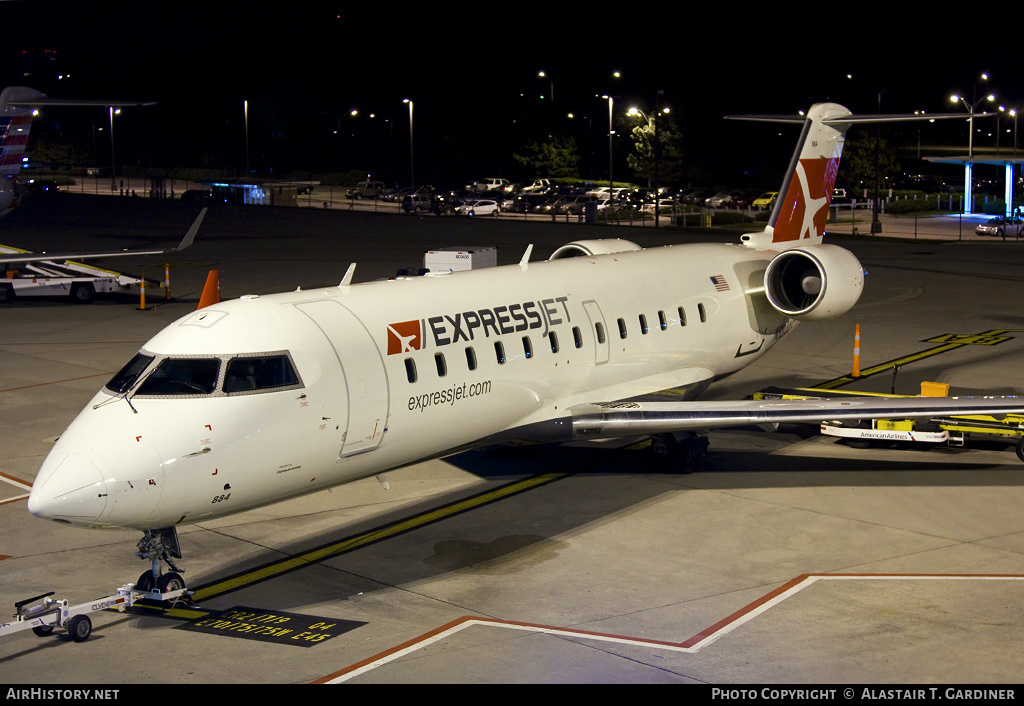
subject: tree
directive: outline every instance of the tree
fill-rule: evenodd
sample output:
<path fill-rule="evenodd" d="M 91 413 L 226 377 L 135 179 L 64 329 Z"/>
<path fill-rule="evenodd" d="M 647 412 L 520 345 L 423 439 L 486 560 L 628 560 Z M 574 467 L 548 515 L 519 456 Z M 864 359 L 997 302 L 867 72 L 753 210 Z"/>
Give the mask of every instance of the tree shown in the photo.
<path fill-rule="evenodd" d="M 895 151 L 885 140 L 861 132 L 855 133 L 851 130 L 845 142 L 836 184 L 842 184 L 858 190 L 868 189 L 873 192 L 876 181 L 876 143 L 877 145 L 878 185 L 881 190 L 892 184 L 892 179 L 898 176 L 901 170 L 896 160 Z"/>
<path fill-rule="evenodd" d="M 632 129 L 634 152 L 627 156 L 627 164 L 636 176 L 642 179 L 646 179 L 649 184 L 679 181 L 682 175 L 682 138 L 674 121 L 670 115 L 659 114 Z"/>
<path fill-rule="evenodd" d="M 545 142 L 527 141 L 525 147 L 526 155 L 512 154 L 516 161 L 532 169 L 535 174 L 553 178 L 579 178 L 578 166 L 580 159 L 576 140 L 572 137 L 549 136 L 549 140 Z"/>

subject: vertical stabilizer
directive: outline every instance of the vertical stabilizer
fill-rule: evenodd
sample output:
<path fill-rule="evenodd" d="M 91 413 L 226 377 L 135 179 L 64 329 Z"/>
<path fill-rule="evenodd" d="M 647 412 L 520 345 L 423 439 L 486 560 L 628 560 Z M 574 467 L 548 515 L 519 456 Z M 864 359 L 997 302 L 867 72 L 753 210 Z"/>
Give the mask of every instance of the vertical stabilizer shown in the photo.
<path fill-rule="evenodd" d="M 11 104 L 11 103 L 46 98 L 45 94 L 30 88 L 11 85 L 0 92 L 0 176 L 16 177 L 21 168 L 33 116 L 31 108 Z"/>
<path fill-rule="evenodd" d="M 743 242 L 754 247 L 781 250 L 820 243 L 824 234 L 829 205 L 836 178 L 848 123 L 842 122 L 843 118 L 852 114 L 846 107 L 832 103 L 821 103 L 812 106 L 803 122 L 803 129 L 767 226 L 763 232 L 744 235 Z M 769 117 L 750 116 L 743 120 L 777 121 Z M 793 122 L 791 117 L 780 121 Z"/>

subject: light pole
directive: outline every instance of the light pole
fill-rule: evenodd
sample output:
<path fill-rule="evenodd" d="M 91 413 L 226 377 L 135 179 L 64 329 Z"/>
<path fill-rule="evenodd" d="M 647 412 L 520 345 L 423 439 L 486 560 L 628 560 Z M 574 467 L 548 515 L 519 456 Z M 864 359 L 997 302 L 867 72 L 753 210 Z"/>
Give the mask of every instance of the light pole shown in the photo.
<path fill-rule="evenodd" d="M 246 171 L 247 177 L 250 172 L 249 134 L 248 121 L 248 102 L 247 99 L 243 101 L 244 119 L 245 148 L 246 160 Z"/>
<path fill-rule="evenodd" d="M 664 92 L 660 90 L 656 93 L 654 117 L 650 117 L 641 110 L 635 107 L 629 108 L 628 115 L 639 115 L 646 121 L 653 134 L 652 141 L 654 161 L 655 217 L 655 228 L 659 227 L 660 215 L 660 181 L 659 177 L 660 155 L 660 144 L 658 131 L 657 118 L 659 114 L 668 114 L 671 110 L 667 107 L 659 110 L 658 103 Z M 650 178 L 647 183 L 650 187 Z"/>
<path fill-rule="evenodd" d="M 608 120 L 609 124 L 608 133 L 609 157 L 609 196 L 613 199 L 612 192 L 614 186 L 613 177 L 613 137 L 614 133 L 613 126 L 613 113 L 614 97 L 610 95 L 602 95 L 601 98 L 608 101 Z"/>
<path fill-rule="evenodd" d="M 550 87 L 549 97 L 552 103 L 553 103 L 555 95 L 554 92 L 554 84 L 553 79 L 549 79 L 549 83 Z M 546 72 L 543 70 L 539 70 L 537 76 L 542 79 L 548 78 Z M 543 95 L 540 97 L 543 98 Z"/>
<path fill-rule="evenodd" d="M 109 106 L 110 129 L 111 145 L 111 191 L 113 192 L 117 190 L 115 171 L 114 131 L 114 115 L 120 113 L 120 109 L 115 110 L 114 106 Z"/>
<path fill-rule="evenodd" d="M 415 188 L 414 165 L 414 147 L 413 114 L 413 101 L 407 98 L 402 101 L 408 104 L 409 112 L 409 129 L 410 151 L 410 187 Z"/>

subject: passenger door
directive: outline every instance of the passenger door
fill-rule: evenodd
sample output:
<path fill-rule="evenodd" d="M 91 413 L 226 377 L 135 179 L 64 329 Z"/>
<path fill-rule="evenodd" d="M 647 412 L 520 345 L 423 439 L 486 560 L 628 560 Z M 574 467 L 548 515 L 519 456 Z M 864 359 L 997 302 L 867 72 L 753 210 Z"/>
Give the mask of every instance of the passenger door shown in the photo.
<path fill-rule="evenodd" d="M 347 430 L 339 456 L 343 457 L 376 449 L 382 441 L 389 417 L 389 387 L 382 356 L 371 335 L 363 324 L 347 307 L 334 300 L 322 300 L 295 305 L 321 329 L 332 347 L 343 372 L 348 398 L 348 411 Z"/>

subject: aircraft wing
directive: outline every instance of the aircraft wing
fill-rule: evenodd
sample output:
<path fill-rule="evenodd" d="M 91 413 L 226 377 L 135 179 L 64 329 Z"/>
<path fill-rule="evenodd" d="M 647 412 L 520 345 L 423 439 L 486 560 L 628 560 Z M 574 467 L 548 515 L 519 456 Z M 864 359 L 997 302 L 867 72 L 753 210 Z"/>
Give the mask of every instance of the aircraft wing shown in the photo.
<path fill-rule="evenodd" d="M 859 397 L 691 402 L 622 402 L 579 405 L 569 409 L 573 439 L 627 436 L 724 427 L 784 423 L 817 423 L 834 420 L 865 420 L 885 418 L 939 417 L 978 414 L 998 416 L 1024 413 L 1024 396 L 993 397 L 877 397 Z"/>
<path fill-rule="evenodd" d="M 204 207 L 197 218 L 179 244 L 173 248 L 100 251 L 82 252 L 33 252 L 2 246 L 6 250 L 16 252 L 6 252 L 0 251 L 0 264 L 11 263 L 23 263 L 45 261 L 80 260 L 104 257 L 109 257 L 139 255 L 155 255 L 181 251 L 189 247 L 192 243 L 208 210 Z"/>

